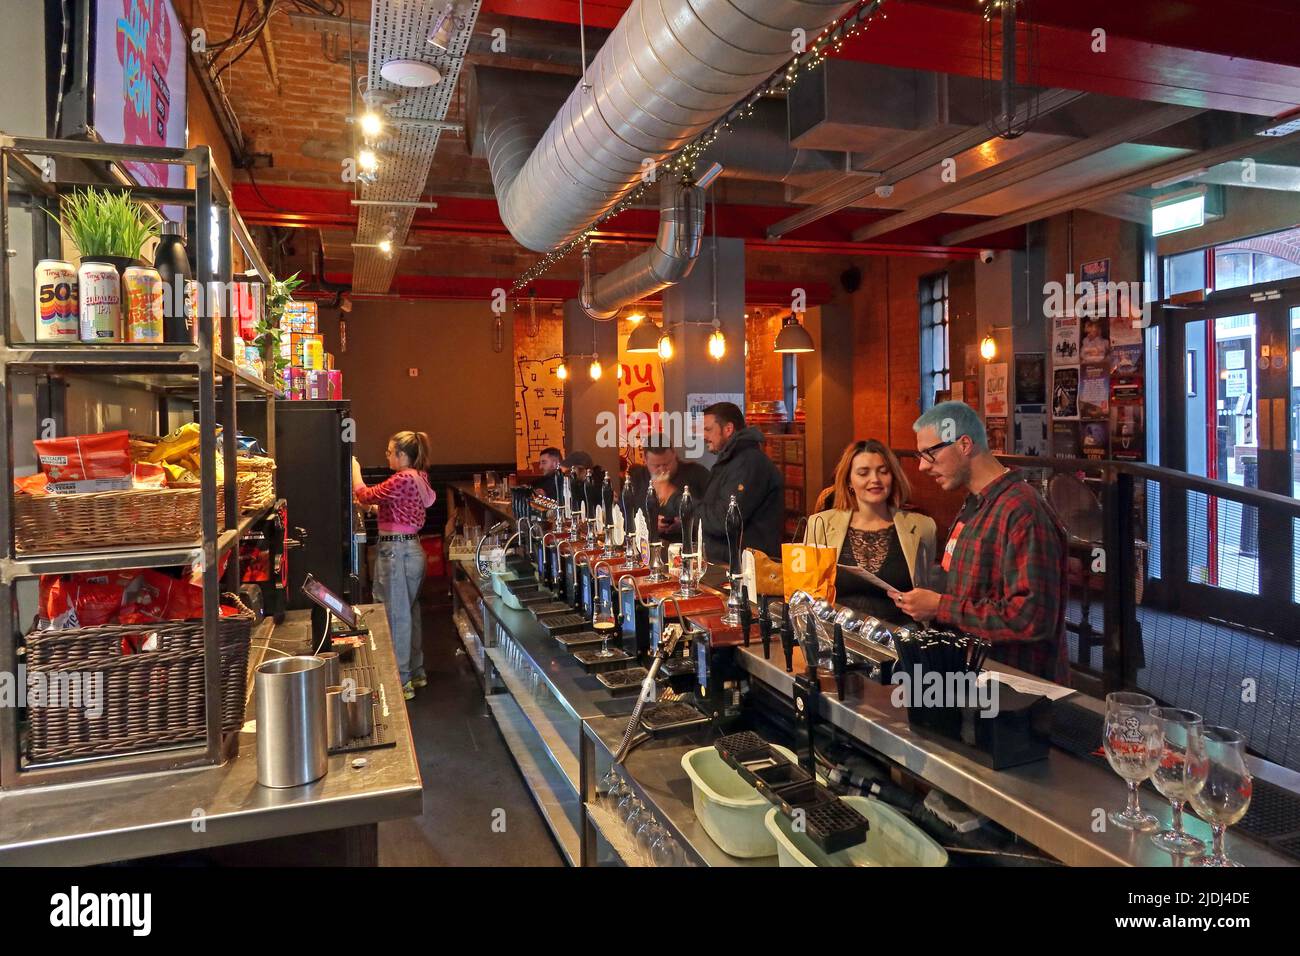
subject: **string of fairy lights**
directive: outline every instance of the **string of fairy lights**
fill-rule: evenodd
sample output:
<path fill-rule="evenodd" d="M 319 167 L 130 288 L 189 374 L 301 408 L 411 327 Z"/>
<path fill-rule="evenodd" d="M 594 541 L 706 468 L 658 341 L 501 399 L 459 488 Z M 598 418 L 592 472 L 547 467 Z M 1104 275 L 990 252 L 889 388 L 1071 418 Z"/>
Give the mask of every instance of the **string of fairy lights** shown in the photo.
<path fill-rule="evenodd" d="M 845 42 L 867 28 L 877 17 L 888 18 L 884 8 L 886 0 L 862 0 L 853 9 L 823 30 L 804 52 L 795 55 L 766 81 L 670 158 L 657 164 L 656 171 L 685 178 L 691 176 L 700 158 L 718 138 L 735 124 L 751 116 L 759 101 L 766 95 L 787 92 L 801 79 L 824 64 L 827 58 L 840 51 Z M 516 280 L 510 289 L 513 294 L 521 291 L 588 241 L 604 222 L 617 216 L 639 202 L 653 182 L 644 180 L 572 240 L 546 254 Z"/>

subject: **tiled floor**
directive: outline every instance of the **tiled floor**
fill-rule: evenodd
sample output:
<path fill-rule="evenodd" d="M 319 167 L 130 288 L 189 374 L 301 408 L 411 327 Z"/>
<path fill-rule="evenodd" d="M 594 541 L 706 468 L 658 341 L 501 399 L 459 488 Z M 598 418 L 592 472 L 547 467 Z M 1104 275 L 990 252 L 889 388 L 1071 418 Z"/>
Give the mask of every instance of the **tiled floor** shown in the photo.
<path fill-rule="evenodd" d="M 444 585 L 432 584 L 426 588 L 423 621 L 425 663 L 430 683 L 408 704 L 424 786 L 424 814 L 417 818 L 380 824 L 380 865 L 394 866 L 563 866 L 562 858 L 538 812 L 484 704 L 481 690 L 455 634 Z"/>

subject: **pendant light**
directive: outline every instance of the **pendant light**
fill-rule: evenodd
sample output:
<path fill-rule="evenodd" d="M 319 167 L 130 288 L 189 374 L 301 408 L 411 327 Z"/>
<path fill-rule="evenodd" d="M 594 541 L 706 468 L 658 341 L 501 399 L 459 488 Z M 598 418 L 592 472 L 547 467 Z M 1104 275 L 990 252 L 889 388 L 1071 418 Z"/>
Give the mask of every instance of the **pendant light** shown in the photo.
<path fill-rule="evenodd" d="M 598 355 L 593 354 L 592 360 L 589 367 L 589 374 L 592 381 L 598 381 L 601 377 L 603 373 L 603 368 L 599 360 Z"/>
<path fill-rule="evenodd" d="M 725 336 L 715 319 L 714 329 L 708 339 L 708 354 L 716 361 L 722 360 L 725 355 L 726 349 L 726 341 Z"/>
<path fill-rule="evenodd" d="M 801 325 L 796 314 L 792 313 L 785 320 L 782 328 L 775 339 L 774 351 L 778 353 L 810 353 L 816 351 L 812 338 L 805 328 Z"/>
<path fill-rule="evenodd" d="M 657 352 L 662 331 L 660 327 L 647 319 L 638 323 L 629 335 L 625 348 L 628 353 L 652 353 Z"/>
<path fill-rule="evenodd" d="M 712 216 L 713 238 L 711 254 L 712 292 L 712 330 L 708 337 L 707 344 L 708 355 L 716 362 L 724 358 L 726 350 L 726 339 L 721 327 L 721 323 L 718 316 L 718 298 L 717 293 L 718 273 L 717 250 L 718 245 L 717 234 L 717 200 L 715 192 L 713 196 L 713 212 Z"/>

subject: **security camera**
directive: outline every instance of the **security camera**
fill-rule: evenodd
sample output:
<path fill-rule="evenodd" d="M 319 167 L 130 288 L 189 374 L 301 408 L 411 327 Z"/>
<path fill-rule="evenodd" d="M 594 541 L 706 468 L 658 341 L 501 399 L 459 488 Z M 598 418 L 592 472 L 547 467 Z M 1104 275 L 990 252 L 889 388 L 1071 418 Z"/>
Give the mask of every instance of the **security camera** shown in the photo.
<path fill-rule="evenodd" d="M 883 199 L 889 198 L 894 193 L 894 186 L 891 184 L 883 184 L 876 187 L 874 191 L 876 196 Z"/>
<path fill-rule="evenodd" d="M 989 264 L 993 262 L 996 254 L 994 250 L 990 249 L 981 249 L 979 255 L 980 261 L 985 264 Z"/>

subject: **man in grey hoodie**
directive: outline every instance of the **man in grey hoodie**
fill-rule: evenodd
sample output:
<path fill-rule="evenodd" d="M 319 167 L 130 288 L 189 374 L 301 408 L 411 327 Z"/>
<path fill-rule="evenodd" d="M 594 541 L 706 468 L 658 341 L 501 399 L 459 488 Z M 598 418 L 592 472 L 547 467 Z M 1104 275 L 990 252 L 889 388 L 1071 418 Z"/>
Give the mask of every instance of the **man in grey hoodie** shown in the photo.
<path fill-rule="evenodd" d="M 734 403 L 722 402 L 710 406 L 703 412 L 703 436 L 709 451 L 717 455 L 705 494 L 695 505 L 695 519 L 703 524 L 706 557 L 712 562 L 727 562 L 728 555 L 725 517 L 731 496 L 736 496 L 743 518 L 743 547 L 755 548 L 779 560 L 784 516 L 783 493 L 783 475 L 763 451 L 764 435 L 759 429 L 746 426 L 742 411 Z"/>

